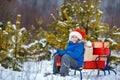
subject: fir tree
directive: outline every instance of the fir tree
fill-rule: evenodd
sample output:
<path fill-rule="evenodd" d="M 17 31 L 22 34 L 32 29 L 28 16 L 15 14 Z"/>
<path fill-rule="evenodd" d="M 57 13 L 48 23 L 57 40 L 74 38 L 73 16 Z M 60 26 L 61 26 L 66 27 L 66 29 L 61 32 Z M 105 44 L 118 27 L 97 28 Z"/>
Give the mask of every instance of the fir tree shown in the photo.
<path fill-rule="evenodd" d="M 22 51 L 21 50 L 21 46 L 26 43 L 27 43 L 26 34 L 26 29 L 20 29 L 20 23 L 21 15 L 18 15 L 17 18 L 16 23 L 14 26 L 12 23 L 8 22 L 6 29 L 2 31 L 3 35 L 2 33 L 1 38 L 2 41 L 1 41 L 3 45 L 1 45 L 0 54 L 3 54 L 4 52 L 5 55 L 0 56 L 4 58 L 1 59 L 1 62 L 0 62 L 3 67 L 8 68 L 13 68 L 11 69 L 19 71 L 22 67 L 22 65 L 20 65 L 24 62 L 25 58 L 24 60 L 25 57 L 22 56 L 26 54 L 21 52 L 24 52 Z M 6 33 L 6 35 L 3 34 Z"/>
<path fill-rule="evenodd" d="M 39 49 L 40 52 L 40 50 L 42 46 L 41 46 L 42 44 L 38 42 L 33 45 L 28 45 L 29 39 L 30 41 L 29 32 L 24 28 L 20 28 L 21 16 L 22 15 L 18 15 L 17 18 L 16 23 L 15 25 L 10 22 L 9 21 L 6 28 L 4 31 L 1 27 L 0 30 L 0 64 L 5 68 L 11 68 L 12 70 L 19 71 L 22 69 L 23 65 L 23 63 L 30 60 L 34 60 L 36 59 L 36 55 L 37 55 L 41 53 L 37 53 Z"/>
<path fill-rule="evenodd" d="M 120 31 L 120 29 L 116 27 L 116 31 L 114 28 L 110 29 L 108 24 L 101 22 L 103 14 L 103 13 L 99 8 L 99 6 L 101 2 L 101 0 L 82 0 L 84 1 L 76 0 L 67 0 L 69 1 L 64 0 L 64 1 L 61 7 L 61 10 L 58 11 L 58 16 L 55 16 L 52 14 L 53 19 L 55 20 L 52 25 L 49 26 L 49 30 L 50 28 L 51 30 L 45 33 L 47 41 L 51 46 L 52 48 L 53 46 L 58 48 L 65 49 L 65 46 L 68 40 L 69 32 L 74 29 L 78 27 L 85 32 L 87 36 L 86 40 L 94 41 L 98 41 L 101 38 L 105 38 L 105 42 L 106 41 L 112 42 L 108 39 L 110 38 L 114 40 L 116 42 L 118 42 L 118 46 L 114 46 L 114 48 L 118 49 L 120 44 L 120 42 L 118 40 L 120 36 L 119 34 L 117 34 L 115 33 Z M 113 50 L 113 46 L 111 43 L 111 47 Z M 112 29 L 112 33 L 110 33 L 111 31 Z M 117 36 L 112 36 L 115 35 Z M 111 34 L 108 34 L 109 33 Z"/>

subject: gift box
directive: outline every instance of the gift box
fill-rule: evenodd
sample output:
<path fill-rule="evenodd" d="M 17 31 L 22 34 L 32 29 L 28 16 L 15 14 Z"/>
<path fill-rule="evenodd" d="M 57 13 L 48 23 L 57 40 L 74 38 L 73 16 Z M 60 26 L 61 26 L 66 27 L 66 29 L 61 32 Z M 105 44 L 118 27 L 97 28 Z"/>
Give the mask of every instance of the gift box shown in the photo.
<path fill-rule="evenodd" d="M 58 55 L 56 57 L 56 66 L 59 66 L 57 67 L 61 66 L 61 60 L 62 56 Z"/>
<path fill-rule="evenodd" d="M 93 48 L 109 48 L 109 42 L 104 42 L 101 41 L 97 42 L 92 42 Z"/>
<path fill-rule="evenodd" d="M 86 61 L 84 62 L 84 67 L 85 69 L 101 69 L 101 68 L 105 68 L 105 61 L 98 61 L 97 64 L 96 63 L 95 61 Z M 97 64 L 99 64 L 97 65 Z"/>
<path fill-rule="evenodd" d="M 109 55 L 110 54 L 109 43 L 110 42 L 104 42 L 100 41 L 98 42 L 94 42 L 92 43 L 93 47 L 93 54 L 96 55 Z"/>
<path fill-rule="evenodd" d="M 92 55 L 92 61 L 96 61 L 94 60 L 99 56 L 97 55 Z"/>
<path fill-rule="evenodd" d="M 84 49 L 85 47 L 84 57 L 84 61 L 92 61 L 93 51 L 93 47 L 91 47 L 85 46 Z"/>
<path fill-rule="evenodd" d="M 92 55 L 92 61 L 95 61 L 97 57 L 97 60 L 103 61 L 107 61 L 107 57 L 106 55 Z M 106 56 L 106 57 L 99 57 L 101 56 Z"/>
<path fill-rule="evenodd" d="M 108 48 L 93 48 L 93 54 L 96 55 L 109 55 L 110 53 L 110 49 Z"/>

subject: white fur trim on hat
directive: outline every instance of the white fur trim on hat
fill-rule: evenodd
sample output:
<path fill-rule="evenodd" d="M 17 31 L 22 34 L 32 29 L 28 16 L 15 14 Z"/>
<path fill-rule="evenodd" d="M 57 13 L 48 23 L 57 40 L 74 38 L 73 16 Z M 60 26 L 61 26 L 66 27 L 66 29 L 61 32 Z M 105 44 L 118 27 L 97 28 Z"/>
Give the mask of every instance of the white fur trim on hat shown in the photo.
<path fill-rule="evenodd" d="M 69 38 L 70 42 L 73 35 L 77 37 L 79 37 L 77 38 L 81 40 L 82 39 L 82 35 L 78 32 L 76 31 L 72 31 L 69 36 Z"/>

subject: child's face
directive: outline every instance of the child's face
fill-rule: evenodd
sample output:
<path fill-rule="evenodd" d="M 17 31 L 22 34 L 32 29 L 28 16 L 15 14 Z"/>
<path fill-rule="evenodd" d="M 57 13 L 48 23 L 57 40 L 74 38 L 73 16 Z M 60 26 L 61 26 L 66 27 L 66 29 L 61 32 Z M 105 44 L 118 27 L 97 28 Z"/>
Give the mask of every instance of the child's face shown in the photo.
<path fill-rule="evenodd" d="M 71 40 L 73 43 L 77 43 L 79 39 L 77 39 L 79 38 L 73 35 L 71 38 Z"/>

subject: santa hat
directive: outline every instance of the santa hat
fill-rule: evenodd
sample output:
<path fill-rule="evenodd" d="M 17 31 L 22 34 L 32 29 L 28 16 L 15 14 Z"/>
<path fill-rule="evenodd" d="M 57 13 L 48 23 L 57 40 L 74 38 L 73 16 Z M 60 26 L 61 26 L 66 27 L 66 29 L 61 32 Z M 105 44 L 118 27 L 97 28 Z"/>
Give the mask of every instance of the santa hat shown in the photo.
<path fill-rule="evenodd" d="M 85 32 L 84 32 L 81 30 L 79 29 L 75 29 L 77 30 L 72 30 L 74 31 L 70 32 L 69 39 L 71 42 L 71 38 L 73 35 L 79 38 L 80 40 L 85 38 Z"/>

